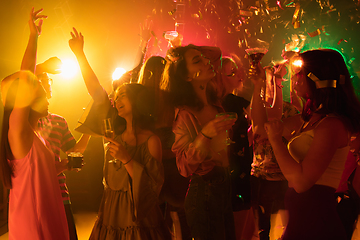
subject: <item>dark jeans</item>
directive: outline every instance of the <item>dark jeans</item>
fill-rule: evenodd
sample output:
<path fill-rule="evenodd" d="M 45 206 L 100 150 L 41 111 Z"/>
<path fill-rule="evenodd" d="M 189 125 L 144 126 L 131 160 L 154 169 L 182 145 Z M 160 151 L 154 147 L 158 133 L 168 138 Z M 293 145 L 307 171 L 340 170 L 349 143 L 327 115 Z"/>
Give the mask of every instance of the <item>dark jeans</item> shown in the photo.
<path fill-rule="evenodd" d="M 71 240 L 78 240 L 76 228 L 74 220 L 72 211 L 71 206 L 70 204 L 64 204 L 65 211 L 68 224 L 70 239 Z"/>
<path fill-rule="evenodd" d="M 193 173 L 187 195 L 185 199 L 185 209 L 187 221 L 191 231 L 192 237 L 199 240 L 236 240 L 234 221 L 231 203 L 231 191 L 229 174 L 229 170 L 227 168 L 215 167 L 212 171 L 202 177 Z"/>
<path fill-rule="evenodd" d="M 271 227 L 271 215 L 277 212 L 282 209 L 285 209 L 284 202 L 285 194 L 288 188 L 288 182 L 284 180 L 285 181 L 271 181 L 252 176 L 251 177 L 251 198 L 254 215 L 257 224 L 259 229 L 259 236 L 260 240 L 270 240 L 269 235 Z"/>

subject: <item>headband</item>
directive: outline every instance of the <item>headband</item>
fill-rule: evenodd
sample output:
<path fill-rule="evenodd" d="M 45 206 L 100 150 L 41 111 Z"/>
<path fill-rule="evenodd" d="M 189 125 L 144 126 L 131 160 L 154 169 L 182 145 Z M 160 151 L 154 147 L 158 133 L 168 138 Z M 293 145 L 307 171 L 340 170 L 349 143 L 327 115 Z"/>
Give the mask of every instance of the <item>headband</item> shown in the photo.
<path fill-rule="evenodd" d="M 330 87 L 332 88 L 336 88 L 336 84 L 337 80 L 321 80 L 314 75 L 314 74 L 310 72 L 307 76 L 313 81 L 315 82 L 316 86 L 317 89 L 322 88 L 326 88 Z M 345 82 L 345 77 L 344 75 L 340 75 L 339 83 L 342 84 L 346 83 Z"/>

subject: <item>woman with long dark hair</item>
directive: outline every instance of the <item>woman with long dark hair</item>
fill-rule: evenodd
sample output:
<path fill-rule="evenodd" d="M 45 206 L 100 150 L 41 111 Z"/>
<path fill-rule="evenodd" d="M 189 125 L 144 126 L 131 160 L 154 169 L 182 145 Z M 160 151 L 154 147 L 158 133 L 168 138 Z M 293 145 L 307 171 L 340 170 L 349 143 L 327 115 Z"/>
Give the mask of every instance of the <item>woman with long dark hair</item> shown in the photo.
<path fill-rule="evenodd" d="M 172 131 L 172 126 L 175 114 L 175 110 L 170 101 L 170 96 L 168 92 L 161 89 L 160 86 L 166 62 L 164 58 L 160 56 L 152 56 L 147 59 L 141 68 L 139 76 L 138 82 L 146 87 L 151 95 L 151 99 L 154 103 L 154 110 L 155 128 L 154 133 L 160 138 L 162 145 L 162 157 L 164 169 L 164 182 L 159 197 L 160 201 L 160 205 L 163 210 L 165 219 L 171 218 L 170 225 L 176 238 L 181 238 L 184 240 L 191 239 L 188 226 L 186 222 L 184 210 L 184 200 L 189 182 L 189 178 L 186 178 L 180 175 L 176 165 L 176 156 L 171 150 L 175 137 Z"/>
<path fill-rule="evenodd" d="M 341 54 L 335 50 L 325 49 L 305 51 L 292 60 L 294 88 L 298 96 L 306 100 L 301 116 L 290 118 L 283 123 L 278 119 L 265 124 L 265 129 L 282 172 L 289 183 L 289 189 L 286 194 L 285 201 L 286 207 L 289 211 L 289 221 L 283 237 L 284 240 L 309 239 L 345 239 L 345 233 L 336 211 L 335 189 L 338 187 L 346 158 L 349 151 L 350 135 L 359 132 L 360 124 L 360 105 L 355 95 L 348 70 Z M 281 139 L 283 130 L 291 132 L 296 130 L 286 149 Z M 260 97 L 258 93 L 254 93 L 254 97 Z"/>
<path fill-rule="evenodd" d="M 171 239 L 170 233 L 163 220 L 161 211 L 158 205 L 158 197 L 164 180 L 161 145 L 160 139 L 151 131 L 154 125 L 153 116 L 153 108 L 146 87 L 136 83 L 124 84 L 117 88 L 113 100 L 115 105 L 112 106 L 108 95 L 101 85 L 88 62 L 83 49 L 84 42 L 82 34 L 77 32 L 74 28 L 69 41 L 70 48 L 74 53 L 80 65 L 86 86 L 95 103 L 103 106 L 101 112 L 94 116 L 93 122 L 97 122 L 99 126 L 105 118 L 111 118 L 113 126 L 118 120 L 122 119 L 122 131 L 115 131 L 114 137 L 106 137 L 106 152 L 104 166 L 104 191 L 97 219 L 93 228 L 90 239 L 117 239 L 160 240 Z"/>
<path fill-rule="evenodd" d="M 234 221 L 231 206 L 231 192 L 229 172 L 229 163 L 227 155 L 226 132 L 234 123 L 236 119 L 229 119 L 228 115 L 216 117 L 218 113 L 224 112 L 212 87 L 211 80 L 216 76 L 211 60 L 220 60 L 221 52 L 218 48 L 206 48 L 190 45 L 170 49 L 166 57 L 168 62 L 165 68 L 162 87 L 170 92 L 172 102 L 177 109 L 173 130 L 175 134 L 175 141 L 171 149 L 176 155 L 176 162 L 181 175 L 191 178 L 185 201 L 185 209 L 187 221 L 194 239 L 235 239 Z"/>

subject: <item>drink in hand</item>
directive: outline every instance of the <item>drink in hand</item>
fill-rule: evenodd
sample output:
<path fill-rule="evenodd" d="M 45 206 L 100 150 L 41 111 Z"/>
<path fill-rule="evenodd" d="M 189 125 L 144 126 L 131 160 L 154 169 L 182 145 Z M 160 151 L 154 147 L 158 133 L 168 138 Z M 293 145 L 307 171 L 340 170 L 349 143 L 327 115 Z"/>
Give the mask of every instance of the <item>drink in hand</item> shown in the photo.
<path fill-rule="evenodd" d="M 254 67 L 255 66 L 260 62 L 263 57 L 267 52 L 268 50 L 265 48 L 250 48 L 245 50 L 249 57 L 250 57 L 251 63 Z"/>
<path fill-rule="evenodd" d="M 105 137 L 110 138 L 112 138 L 112 140 L 115 136 L 114 130 L 112 126 L 112 122 L 111 120 L 113 119 L 109 118 L 105 118 L 103 122 L 104 132 Z"/>
<path fill-rule="evenodd" d="M 115 134 L 113 130 L 109 129 L 105 130 L 105 137 L 110 138 L 112 138 L 112 140 L 115 136 Z"/>

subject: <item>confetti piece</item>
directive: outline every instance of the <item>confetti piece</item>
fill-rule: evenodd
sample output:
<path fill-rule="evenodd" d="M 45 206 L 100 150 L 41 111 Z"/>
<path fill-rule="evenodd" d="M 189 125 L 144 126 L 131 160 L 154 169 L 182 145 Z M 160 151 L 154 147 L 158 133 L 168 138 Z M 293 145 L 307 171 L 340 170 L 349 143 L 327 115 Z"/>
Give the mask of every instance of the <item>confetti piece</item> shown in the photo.
<path fill-rule="evenodd" d="M 265 10 L 272 12 L 277 12 L 278 11 L 278 7 L 271 7 L 273 8 L 268 8 Z M 269 13 L 268 12 L 268 14 L 269 14 Z"/>
<path fill-rule="evenodd" d="M 309 33 L 308 31 L 308 35 L 311 37 L 319 36 L 317 35 L 321 34 L 321 30 L 319 29 L 318 29 L 314 31 Z"/>
<path fill-rule="evenodd" d="M 174 14 L 176 11 L 176 9 L 172 9 L 174 10 L 168 12 L 168 13 L 170 16 Z"/>
<path fill-rule="evenodd" d="M 250 17 L 253 15 L 253 12 L 248 11 L 240 10 L 240 15 Z"/>
<path fill-rule="evenodd" d="M 295 7 L 295 3 L 293 2 L 292 2 L 288 4 L 287 3 L 286 7 Z"/>
<path fill-rule="evenodd" d="M 340 45 L 341 42 L 343 41 L 347 43 L 347 40 L 343 39 L 340 39 L 337 44 Z"/>
<path fill-rule="evenodd" d="M 349 65 L 351 65 L 355 59 L 353 56 L 348 62 Z"/>
<path fill-rule="evenodd" d="M 282 6 L 281 5 L 281 1 L 279 0 L 277 0 L 277 5 L 283 10 L 284 10 Z"/>
<path fill-rule="evenodd" d="M 334 9 L 331 9 L 327 11 L 326 12 L 327 15 L 328 13 L 336 11 L 336 8 L 332 8 Z"/>
<path fill-rule="evenodd" d="M 300 20 L 299 22 L 300 14 L 299 16 L 300 8 L 300 4 L 298 3 L 296 3 L 295 6 L 296 7 L 295 11 L 293 15 L 292 24 L 294 27 L 294 29 L 296 29 L 300 27 Z"/>
<path fill-rule="evenodd" d="M 200 10 L 199 13 L 199 20 L 202 20 L 203 18 L 203 16 Z"/>
<path fill-rule="evenodd" d="M 323 24 L 321 31 L 322 30 L 323 33 L 327 36 L 331 35 L 330 34 L 326 32 L 325 27 Z"/>
<path fill-rule="evenodd" d="M 192 17 L 196 19 L 199 19 L 201 17 L 197 14 L 191 14 L 191 18 Z"/>

